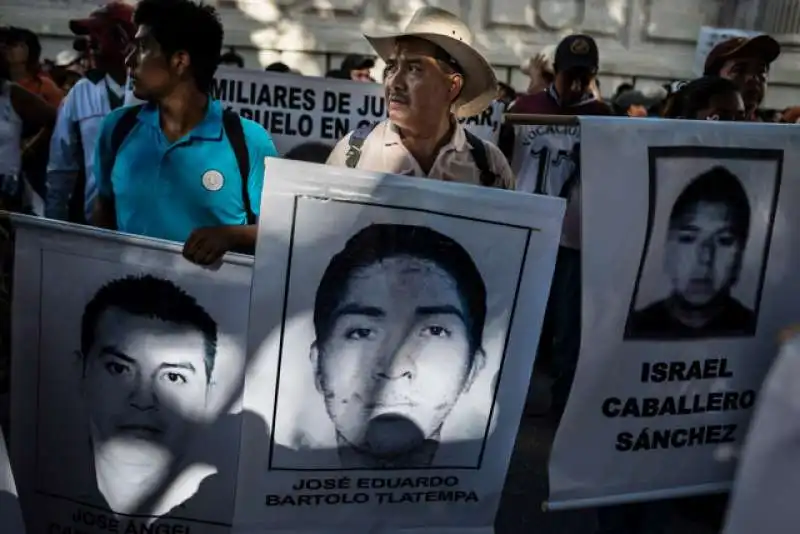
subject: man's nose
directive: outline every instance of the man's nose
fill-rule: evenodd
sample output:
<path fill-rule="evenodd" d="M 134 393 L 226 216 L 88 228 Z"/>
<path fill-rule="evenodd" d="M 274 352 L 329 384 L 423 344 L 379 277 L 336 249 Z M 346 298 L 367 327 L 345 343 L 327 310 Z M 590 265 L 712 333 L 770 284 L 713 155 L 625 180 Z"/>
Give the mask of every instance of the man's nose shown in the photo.
<path fill-rule="evenodd" d="M 133 389 L 130 395 L 130 405 L 134 408 L 142 411 L 146 411 L 154 409 L 157 407 L 157 399 L 152 381 L 145 378 L 139 377 L 137 379 Z"/>
<path fill-rule="evenodd" d="M 406 379 L 410 380 L 414 378 L 416 374 L 416 368 L 414 356 L 415 351 L 410 348 L 407 343 L 401 343 L 396 349 L 386 351 L 385 355 L 382 359 L 376 373 L 377 377 L 384 380 L 389 380 Z"/>
<path fill-rule="evenodd" d="M 714 243 L 710 240 L 706 240 L 701 243 L 698 253 L 698 261 L 701 265 L 706 266 L 710 266 L 714 263 L 714 259 L 716 254 L 716 247 Z"/>

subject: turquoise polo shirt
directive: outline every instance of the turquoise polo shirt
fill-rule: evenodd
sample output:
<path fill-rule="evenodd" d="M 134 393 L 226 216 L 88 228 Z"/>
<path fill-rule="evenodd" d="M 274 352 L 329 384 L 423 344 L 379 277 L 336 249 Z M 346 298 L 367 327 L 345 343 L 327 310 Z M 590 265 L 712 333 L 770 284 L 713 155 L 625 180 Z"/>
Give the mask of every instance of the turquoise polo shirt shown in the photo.
<path fill-rule="evenodd" d="M 187 135 L 171 144 L 161 131 L 159 109 L 153 104 L 145 104 L 138 114 L 136 123 L 118 149 L 115 161 L 110 161 L 112 132 L 126 108 L 115 109 L 104 119 L 95 153 L 95 168 L 99 196 L 114 201 L 118 231 L 184 243 L 194 230 L 203 227 L 247 224 L 247 219 L 240 173 L 233 149 L 224 131 L 222 119 L 223 109 L 219 101 L 210 100 L 205 118 Z M 249 153 L 250 169 L 247 188 L 252 212 L 258 217 L 263 186 L 265 157 L 277 157 L 278 153 L 268 132 L 256 122 L 241 118 L 244 136 Z"/>

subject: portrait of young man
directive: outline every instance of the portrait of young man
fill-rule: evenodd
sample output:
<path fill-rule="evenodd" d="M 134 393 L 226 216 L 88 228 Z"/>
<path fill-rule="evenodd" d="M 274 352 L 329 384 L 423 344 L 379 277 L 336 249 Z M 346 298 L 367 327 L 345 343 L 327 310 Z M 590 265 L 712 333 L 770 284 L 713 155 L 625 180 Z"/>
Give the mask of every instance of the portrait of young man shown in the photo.
<path fill-rule="evenodd" d="M 723 165 L 716 165 L 690 180 L 677 197 L 669 212 L 665 236 L 653 235 L 650 240 L 650 247 L 663 247 L 663 272 L 669 285 L 667 296 L 633 311 L 628 319 L 625 335 L 625 339 L 650 339 L 671 340 L 755 336 L 757 318 L 753 308 L 755 303 L 744 303 L 733 294 L 742 274 L 744 255 L 750 239 L 752 213 L 751 202 L 740 178 Z"/>
<path fill-rule="evenodd" d="M 101 287 L 86 305 L 82 316 L 80 337 L 81 391 L 88 421 L 94 473 L 101 502 L 114 512 L 124 514 L 162 515 L 138 508 L 180 465 L 196 433 L 209 419 L 207 405 L 217 358 L 217 323 L 195 299 L 169 280 L 143 275 L 113 279 Z"/>
<path fill-rule="evenodd" d="M 448 464 L 447 452 L 441 440 L 442 430 L 460 399 L 467 393 L 484 368 L 483 332 L 487 310 L 487 292 L 481 273 L 465 248 L 451 238 L 428 227 L 396 224 L 373 224 L 358 231 L 328 263 L 314 296 L 313 337 L 309 352 L 311 372 L 336 436 L 329 437 L 338 458 L 331 457 L 332 465 L 318 468 L 355 469 L 388 469 L 425 468 Z"/>

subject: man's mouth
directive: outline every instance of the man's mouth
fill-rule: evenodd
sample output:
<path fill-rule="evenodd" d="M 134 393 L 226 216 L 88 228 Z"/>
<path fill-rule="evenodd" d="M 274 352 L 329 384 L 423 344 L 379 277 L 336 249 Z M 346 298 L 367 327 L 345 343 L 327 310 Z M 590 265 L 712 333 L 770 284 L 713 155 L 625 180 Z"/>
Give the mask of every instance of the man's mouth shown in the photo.
<path fill-rule="evenodd" d="M 159 428 L 153 425 L 131 424 L 117 426 L 117 428 L 120 434 L 130 436 L 147 439 L 157 438 L 163 434 L 163 431 Z"/>
<path fill-rule="evenodd" d="M 409 103 L 409 99 L 407 97 L 399 95 L 391 95 L 389 98 L 389 103 L 391 104 L 406 105 Z"/>

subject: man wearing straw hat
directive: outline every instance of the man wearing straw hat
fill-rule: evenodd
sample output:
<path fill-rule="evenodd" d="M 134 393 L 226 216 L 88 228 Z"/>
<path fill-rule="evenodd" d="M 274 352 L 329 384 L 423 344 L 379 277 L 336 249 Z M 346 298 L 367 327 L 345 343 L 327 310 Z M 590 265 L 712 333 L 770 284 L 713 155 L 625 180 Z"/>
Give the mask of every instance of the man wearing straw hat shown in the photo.
<path fill-rule="evenodd" d="M 472 35 L 468 27 L 452 13 L 435 7 L 424 7 L 416 11 L 404 32 L 382 36 L 365 36 L 385 63 L 384 84 L 389 118 L 376 125 L 366 125 L 351 132 L 337 144 L 327 161 L 331 165 L 495 187 L 513 189 L 514 179 L 510 166 L 498 148 L 466 131 L 456 119 L 479 114 L 490 105 L 497 93 L 497 81 L 493 70 L 485 58 L 472 47 Z"/>

